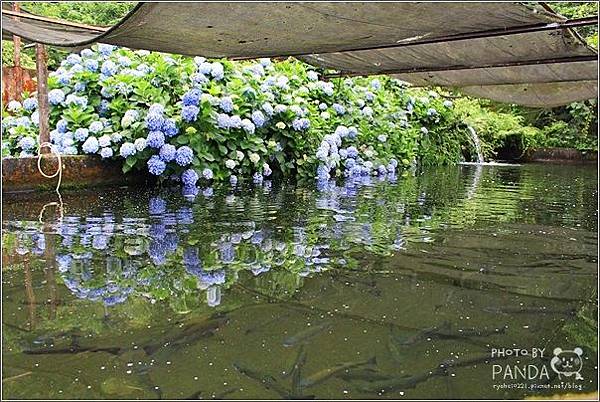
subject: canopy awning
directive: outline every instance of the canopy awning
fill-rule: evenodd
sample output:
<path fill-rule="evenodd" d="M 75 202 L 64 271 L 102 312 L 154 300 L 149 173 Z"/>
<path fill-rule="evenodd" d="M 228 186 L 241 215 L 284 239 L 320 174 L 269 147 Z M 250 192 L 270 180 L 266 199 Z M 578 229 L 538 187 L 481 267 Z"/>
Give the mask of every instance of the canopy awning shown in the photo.
<path fill-rule="evenodd" d="M 210 57 L 254 58 L 293 55 L 313 65 L 333 69 L 345 74 L 391 74 L 417 85 L 438 85 L 464 88 L 465 93 L 533 106 L 552 106 L 590 97 L 590 91 L 582 91 L 579 82 L 597 81 L 597 53 L 564 25 L 567 20 L 542 7 L 511 3 L 338 3 L 163 2 L 159 3 L 140 3 L 119 23 L 105 31 L 84 26 L 68 27 L 44 18 L 21 17 L 16 21 L 13 13 L 2 11 L 3 33 L 16 34 L 28 40 L 58 46 L 84 46 L 94 42 L 172 53 Z M 529 85 L 528 89 L 519 90 L 509 96 L 510 85 Z M 561 90 L 551 103 L 552 93 L 559 86 Z M 533 99 L 530 95 L 531 91 L 539 94 Z"/>

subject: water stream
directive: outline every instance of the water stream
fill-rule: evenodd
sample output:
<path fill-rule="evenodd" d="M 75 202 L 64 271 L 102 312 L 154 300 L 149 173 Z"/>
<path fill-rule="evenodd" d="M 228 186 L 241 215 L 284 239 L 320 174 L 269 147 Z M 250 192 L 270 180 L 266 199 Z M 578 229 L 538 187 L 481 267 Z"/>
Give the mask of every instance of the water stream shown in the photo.
<path fill-rule="evenodd" d="M 480 140 L 474 128 L 470 126 L 468 126 L 468 128 L 473 144 L 474 145 L 477 157 L 477 163 L 481 164 L 484 163 L 484 158 L 481 149 L 481 145 Z"/>

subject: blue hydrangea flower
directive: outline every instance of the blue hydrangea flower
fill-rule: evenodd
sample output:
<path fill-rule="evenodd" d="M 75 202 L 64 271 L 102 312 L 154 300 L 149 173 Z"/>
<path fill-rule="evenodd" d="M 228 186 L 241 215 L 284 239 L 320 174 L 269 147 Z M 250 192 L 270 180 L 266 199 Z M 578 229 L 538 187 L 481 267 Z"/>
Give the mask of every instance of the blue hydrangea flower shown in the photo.
<path fill-rule="evenodd" d="M 92 49 L 86 48 L 87 49 L 83 49 L 80 53 L 81 56 L 85 58 L 89 58 L 94 56 L 94 52 Z"/>
<path fill-rule="evenodd" d="M 202 176 L 207 180 L 211 180 L 213 177 L 214 176 L 212 170 L 209 168 L 205 168 L 202 172 Z"/>
<path fill-rule="evenodd" d="M 264 181 L 263 176 L 260 172 L 255 172 L 253 175 L 253 182 L 256 184 L 260 184 Z"/>
<path fill-rule="evenodd" d="M 161 159 L 166 162 L 169 162 L 175 159 L 176 153 L 176 148 L 174 145 L 170 144 L 164 144 L 160 149 L 159 154 Z"/>
<path fill-rule="evenodd" d="M 22 107 L 21 103 L 15 100 L 13 100 L 9 102 L 7 106 L 8 111 L 15 112 L 19 111 Z"/>
<path fill-rule="evenodd" d="M 57 131 L 63 133 L 67 132 L 68 128 L 68 122 L 64 119 L 62 119 L 58 121 L 56 127 Z"/>
<path fill-rule="evenodd" d="M 28 151 L 33 149 L 35 147 L 36 143 L 35 139 L 34 139 L 30 137 L 24 137 L 19 140 L 18 145 L 21 148 Z"/>
<path fill-rule="evenodd" d="M 148 114 L 146 115 L 145 122 L 146 128 L 151 131 L 157 131 L 161 130 L 163 125 L 164 119 L 162 113 L 160 113 L 150 110 Z"/>
<path fill-rule="evenodd" d="M 249 134 L 254 134 L 255 130 L 255 125 L 248 119 L 243 119 L 241 122 L 243 130 Z"/>
<path fill-rule="evenodd" d="M 218 62 L 215 62 L 211 64 L 211 69 L 210 73 L 213 78 L 218 81 L 224 78 L 224 69 L 222 64 Z"/>
<path fill-rule="evenodd" d="M 31 121 L 34 125 L 39 126 L 39 113 L 36 109 L 31 115 Z"/>
<path fill-rule="evenodd" d="M 154 155 L 147 161 L 148 171 L 152 174 L 158 176 L 162 174 L 166 168 L 166 166 L 165 162 L 161 160 L 161 159 L 158 155 Z"/>
<path fill-rule="evenodd" d="M 116 74 L 118 70 L 118 66 L 112 61 L 110 60 L 106 60 L 106 61 L 102 63 L 101 69 L 101 73 L 107 76 L 112 76 Z"/>
<path fill-rule="evenodd" d="M 85 141 L 88 137 L 89 135 L 89 130 L 85 128 L 77 128 L 74 133 L 74 137 L 77 141 L 81 142 Z"/>
<path fill-rule="evenodd" d="M 347 148 L 348 156 L 350 158 L 356 158 L 358 155 L 358 151 L 356 147 L 352 146 L 351 146 Z"/>
<path fill-rule="evenodd" d="M 158 103 L 153 103 L 149 108 L 148 113 L 157 114 L 162 116 L 163 115 L 165 110 L 163 105 Z"/>
<path fill-rule="evenodd" d="M 93 59 L 86 59 L 83 64 L 85 69 L 91 72 L 95 72 L 98 70 L 99 64 L 97 60 Z"/>
<path fill-rule="evenodd" d="M 264 112 L 269 116 L 272 116 L 274 113 L 274 109 L 270 103 L 264 103 L 261 107 Z"/>
<path fill-rule="evenodd" d="M 86 153 L 90 154 L 95 153 L 99 150 L 99 146 L 97 138 L 92 136 L 87 139 L 82 146 L 82 150 Z"/>
<path fill-rule="evenodd" d="M 88 100 L 86 96 L 78 96 L 74 94 L 70 94 L 66 96 L 65 104 L 69 105 L 73 104 L 80 107 L 84 108 L 88 105 Z"/>
<path fill-rule="evenodd" d="M 163 146 L 165 142 L 165 138 L 164 134 L 160 131 L 151 131 L 148 135 L 146 139 L 146 145 L 149 147 L 155 148 L 159 148 Z"/>
<path fill-rule="evenodd" d="M 306 118 L 302 118 L 300 119 L 296 119 L 292 121 L 292 126 L 294 130 L 298 131 L 302 131 L 307 130 L 310 126 L 310 121 Z"/>
<path fill-rule="evenodd" d="M 234 107 L 233 101 L 231 97 L 222 97 L 220 101 L 219 105 L 222 110 L 226 113 L 230 113 L 233 111 Z"/>
<path fill-rule="evenodd" d="M 178 165 L 182 166 L 186 166 L 192 163 L 194 154 L 193 155 L 193 151 L 190 147 L 186 146 L 182 146 L 177 149 L 176 154 L 175 160 Z"/>
<path fill-rule="evenodd" d="M 371 87 L 375 90 L 379 90 L 381 88 L 381 84 L 379 80 L 377 79 L 373 79 L 370 84 L 371 84 Z"/>
<path fill-rule="evenodd" d="M 121 145 L 120 150 L 119 152 L 121 157 L 126 158 L 135 154 L 136 152 L 136 148 L 134 144 L 130 142 L 126 142 Z"/>
<path fill-rule="evenodd" d="M 181 180 L 185 188 L 186 187 L 194 187 L 198 181 L 199 177 L 195 170 L 191 169 L 188 169 L 183 172 L 181 176 Z"/>
<path fill-rule="evenodd" d="M 86 88 L 86 84 L 82 82 L 78 82 L 74 85 L 73 90 L 76 92 L 83 92 Z"/>
<path fill-rule="evenodd" d="M 98 111 L 101 116 L 105 114 L 108 111 L 109 107 L 109 101 L 105 99 L 102 99 L 98 108 Z"/>
<path fill-rule="evenodd" d="M 167 137 L 172 137 L 178 134 L 179 132 L 175 120 L 171 119 L 164 119 L 161 132 L 162 131 Z"/>
<path fill-rule="evenodd" d="M 105 147 L 100 150 L 100 154 L 102 158 L 109 158 L 113 156 L 113 152 L 112 148 L 109 147 Z"/>
<path fill-rule="evenodd" d="M 230 117 L 229 122 L 229 126 L 232 128 L 240 128 L 242 125 L 242 118 L 241 120 L 240 116 L 234 115 Z"/>
<path fill-rule="evenodd" d="M 106 44 L 103 44 L 99 43 L 97 48 L 99 53 L 104 56 L 107 56 L 111 54 L 115 48 L 115 46 Z"/>
<path fill-rule="evenodd" d="M 253 122 L 255 126 L 259 128 L 263 126 L 266 121 L 264 114 L 261 111 L 257 110 L 253 112 L 251 117 Z"/>
<path fill-rule="evenodd" d="M 53 89 L 48 92 L 48 100 L 51 105 L 57 105 L 61 103 L 65 100 L 65 93 L 60 89 Z"/>
<path fill-rule="evenodd" d="M 100 147 L 106 147 L 110 146 L 111 142 L 111 136 L 110 136 L 106 134 L 98 138 L 98 142 Z"/>
<path fill-rule="evenodd" d="M 383 134 L 379 134 L 377 138 L 379 142 L 385 143 L 387 140 L 387 136 Z"/>
<path fill-rule="evenodd" d="M 81 62 L 81 58 L 79 55 L 72 53 L 66 57 L 65 62 L 66 65 L 73 65 L 78 64 Z"/>
<path fill-rule="evenodd" d="M 307 77 L 309 81 L 318 81 L 318 73 L 315 71 L 311 70 L 307 72 Z"/>
<path fill-rule="evenodd" d="M 336 103 L 335 102 L 332 106 L 334 110 L 335 110 L 338 115 L 342 115 L 346 113 L 346 110 L 344 106 L 340 104 Z"/>
<path fill-rule="evenodd" d="M 182 98 L 182 102 L 184 106 L 197 106 L 200 100 L 202 93 L 198 88 L 193 88 L 184 94 Z"/>
<path fill-rule="evenodd" d="M 144 138 L 137 138 L 134 142 L 135 147 L 137 151 L 141 152 L 142 151 L 146 148 L 146 139 Z"/>
<path fill-rule="evenodd" d="M 104 126 L 102 122 L 98 121 L 95 121 L 91 123 L 89 127 L 89 131 L 92 133 L 98 133 L 104 130 Z"/>
<path fill-rule="evenodd" d="M 37 99 L 33 98 L 28 98 L 23 101 L 23 106 L 25 110 L 31 111 L 37 108 L 38 102 L 37 104 Z"/>
<path fill-rule="evenodd" d="M 217 126 L 220 128 L 226 129 L 230 127 L 230 116 L 226 114 L 222 113 L 217 115 Z"/>
<path fill-rule="evenodd" d="M 191 78 L 194 83 L 198 85 L 202 85 L 208 82 L 210 80 L 204 74 L 200 73 L 194 73 Z"/>
<path fill-rule="evenodd" d="M 128 57 L 124 56 L 120 56 L 117 61 L 121 66 L 128 67 L 131 65 L 131 61 Z"/>
<path fill-rule="evenodd" d="M 196 106 L 190 105 L 188 106 L 184 106 L 182 109 L 181 115 L 183 120 L 187 122 L 191 122 L 196 120 L 199 112 L 199 108 Z"/>

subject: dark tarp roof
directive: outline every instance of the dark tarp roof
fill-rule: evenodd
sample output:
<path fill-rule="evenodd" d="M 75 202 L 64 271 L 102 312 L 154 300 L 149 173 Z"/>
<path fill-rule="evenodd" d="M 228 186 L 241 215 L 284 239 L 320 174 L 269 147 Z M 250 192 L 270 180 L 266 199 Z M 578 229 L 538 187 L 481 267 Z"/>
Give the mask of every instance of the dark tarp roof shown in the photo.
<path fill-rule="evenodd" d="M 140 3 L 119 23 L 101 34 L 91 29 L 65 27 L 48 21 L 22 18 L 18 21 L 8 15 L 2 14 L 3 33 L 13 33 L 32 41 L 61 46 L 82 46 L 95 42 L 173 53 L 211 57 L 251 58 L 294 55 L 311 64 L 354 74 L 394 74 L 399 78 L 417 85 L 443 85 L 461 88 L 467 93 L 496 100 L 538 106 L 552 106 L 590 97 L 590 91 L 581 91 L 580 80 L 597 81 L 597 54 L 570 31 L 559 26 L 565 19 L 542 8 L 514 3 L 333 3 L 262 3 L 162 2 L 158 3 Z M 501 35 L 508 29 L 557 23 L 556 29 Z M 495 36 L 457 40 L 457 35 L 496 30 Z M 530 85 L 526 90 L 511 85 Z M 561 85 L 545 85 L 557 82 Z"/>

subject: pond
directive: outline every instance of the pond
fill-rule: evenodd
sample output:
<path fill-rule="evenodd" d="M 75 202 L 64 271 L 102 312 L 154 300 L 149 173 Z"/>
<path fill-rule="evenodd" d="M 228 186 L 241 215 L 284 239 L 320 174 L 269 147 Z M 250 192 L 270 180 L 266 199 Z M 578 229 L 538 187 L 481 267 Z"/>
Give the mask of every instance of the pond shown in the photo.
<path fill-rule="evenodd" d="M 306 186 L 265 181 L 259 185 L 217 186 L 182 195 L 180 190 L 127 188 L 62 193 L 63 211 L 46 204 L 58 201 L 53 193 L 5 198 L 3 208 L 3 398 L 273 399 L 278 398 L 508 398 L 597 390 L 597 174 L 594 166 L 471 166 L 461 165 L 385 179 L 370 178 L 359 182 Z"/>

